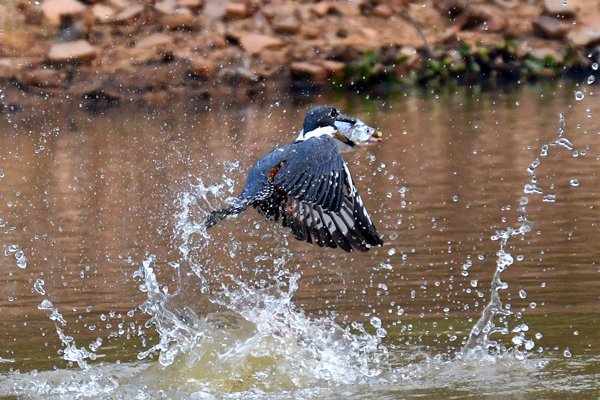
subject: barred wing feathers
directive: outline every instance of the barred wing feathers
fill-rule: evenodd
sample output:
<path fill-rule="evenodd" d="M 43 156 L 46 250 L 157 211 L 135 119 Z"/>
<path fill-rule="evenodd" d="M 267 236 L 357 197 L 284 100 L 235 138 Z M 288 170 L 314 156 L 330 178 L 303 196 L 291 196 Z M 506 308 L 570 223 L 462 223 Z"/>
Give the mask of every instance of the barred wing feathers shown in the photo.
<path fill-rule="evenodd" d="M 349 171 L 333 139 L 329 137 L 321 137 L 293 143 L 286 151 L 285 158 L 273 178 L 274 191 L 273 195 L 278 197 L 279 208 L 268 207 L 273 202 L 261 201 L 254 203 L 260 212 L 276 220 L 281 219 L 283 225 L 290 228 L 297 239 L 322 246 L 337 247 L 349 252 L 354 250 L 367 251 L 372 246 L 382 245 L 383 242 L 372 222 L 361 198 L 353 182 Z"/>

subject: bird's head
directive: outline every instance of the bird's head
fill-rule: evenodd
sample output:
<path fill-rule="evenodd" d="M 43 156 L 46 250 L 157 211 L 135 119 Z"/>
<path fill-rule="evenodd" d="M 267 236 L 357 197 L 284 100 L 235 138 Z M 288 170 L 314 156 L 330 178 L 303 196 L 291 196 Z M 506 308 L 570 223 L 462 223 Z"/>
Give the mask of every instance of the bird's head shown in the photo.
<path fill-rule="evenodd" d="M 312 108 L 307 114 L 304 120 L 303 128 L 297 140 L 305 140 L 312 137 L 320 136 L 326 134 L 330 135 L 338 141 L 341 149 L 345 149 L 352 148 L 357 145 L 366 145 L 381 140 L 382 134 L 380 131 L 367 125 L 362 121 L 344 114 L 334 107 L 326 105 Z"/>

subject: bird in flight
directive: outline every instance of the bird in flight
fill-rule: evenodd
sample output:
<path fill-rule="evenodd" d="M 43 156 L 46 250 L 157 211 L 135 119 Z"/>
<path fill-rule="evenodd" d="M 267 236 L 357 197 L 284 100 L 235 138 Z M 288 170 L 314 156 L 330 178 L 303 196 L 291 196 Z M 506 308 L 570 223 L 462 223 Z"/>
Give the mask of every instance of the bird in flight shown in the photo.
<path fill-rule="evenodd" d="M 381 246 L 383 242 L 371 220 L 340 151 L 350 150 L 357 146 L 379 141 L 382 135 L 380 131 L 370 127 L 360 120 L 343 114 L 333 106 L 317 106 L 308 111 L 303 123 L 303 128 L 296 140 L 288 145 L 275 147 L 260 159 L 250 168 L 247 180 L 240 194 L 230 202 L 230 206 L 210 213 L 204 223 L 206 230 L 228 217 L 238 215 L 250 206 L 266 217 L 290 228 L 296 239 L 323 247 L 340 248 L 348 252 L 357 250 L 364 252 L 375 246 Z"/>

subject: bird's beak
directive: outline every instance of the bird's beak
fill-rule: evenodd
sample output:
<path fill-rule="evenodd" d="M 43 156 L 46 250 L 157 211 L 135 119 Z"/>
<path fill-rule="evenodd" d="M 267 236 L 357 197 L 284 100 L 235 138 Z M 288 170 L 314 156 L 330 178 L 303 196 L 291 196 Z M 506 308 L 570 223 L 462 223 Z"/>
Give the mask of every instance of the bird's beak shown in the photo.
<path fill-rule="evenodd" d="M 341 142 L 350 146 L 355 146 L 355 143 L 345 136 L 338 130 L 336 130 L 334 134 L 334 137 Z"/>

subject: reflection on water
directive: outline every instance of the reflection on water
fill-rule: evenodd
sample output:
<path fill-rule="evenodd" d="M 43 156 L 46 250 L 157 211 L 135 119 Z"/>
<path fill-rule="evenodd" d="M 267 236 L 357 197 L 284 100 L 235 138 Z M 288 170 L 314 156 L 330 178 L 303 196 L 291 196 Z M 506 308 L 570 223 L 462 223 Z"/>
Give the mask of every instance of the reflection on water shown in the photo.
<path fill-rule="evenodd" d="M 317 102 L 328 101 L 378 127 L 387 135 L 382 145 L 347 156 L 357 184 L 387 245 L 362 255 L 308 246 L 251 211 L 213 228 L 208 239 L 194 228 L 208 210 L 221 206 L 227 197 L 238 193 L 249 165 L 276 143 L 293 140 L 307 106 L 284 99 L 265 100 L 243 107 L 178 99 L 169 110 L 129 105 L 94 115 L 69 105 L 2 115 L 0 162 L 0 245 L 6 255 L 0 258 L 0 371 L 0 394 L 49 395 L 171 397 L 234 392 L 241 396 L 344 397 L 476 396 L 482 393 L 522 393 L 549 398 L 564 391 L 586 398 L 600 392 L 597 381 L 600 341 L 595 331 L 599 321 L 598 213 L 600 145 L 599 104 L 593 86 L 570 87 L 530 86 L 507 92 L 485 93 L 464 89 L 439 93 L 423 92 L 377 99 L 313 99 Z M 508 357 L 453 362 L 488 302 L 499 243 L 489 238 L 515 224 L 524 191 L 544 194 L 528 196 L 527 219 L 532 222 L 530 233 L 512 238 L 504 249 L 515 263 L 501 274 L 508 287 L 499 293 L 507 315 L 494 320 L 508 335 L 492 335 L 502 348 L 525 347 L 526 361 Z M 556 140 L 559 112 L 565 115 L 564 134 L 575 146 L 552 146 L 544 157 L 544 144 Z M 575 90 L 586 94 L 577 101 Z"/>

